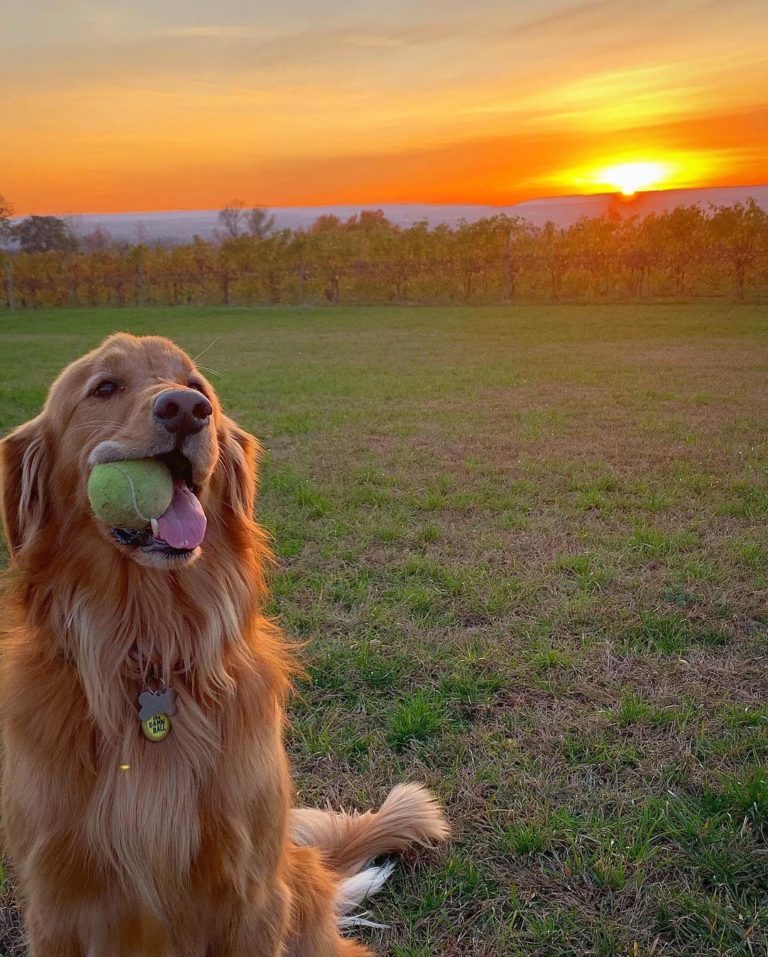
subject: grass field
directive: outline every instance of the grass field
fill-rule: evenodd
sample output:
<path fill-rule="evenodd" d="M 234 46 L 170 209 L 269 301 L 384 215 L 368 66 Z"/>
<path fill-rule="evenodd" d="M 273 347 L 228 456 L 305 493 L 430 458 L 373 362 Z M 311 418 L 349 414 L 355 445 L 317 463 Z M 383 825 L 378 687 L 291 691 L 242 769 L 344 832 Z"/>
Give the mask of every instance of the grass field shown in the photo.
<path fill-rule="evenodd" d="M 0 431 L 35 414 L 54 373 L 110 331 L 161 332 L 198 354 L 235 418 L 262 438 L 266 451 L 258 510 L 279 555 L 271 607 L 292 637 L 314 640 L 303 652 L 311 672 L 293 706 L 290 742 L 301 801 L 368 807 L 402 778 L 427 780 L 446 802 L 457 834 L 449 848 L 407 859 L 371 911 L 391 929 L 363 931 L 380 953 L 401 957 L 465 955 L 734 956 L 768 954 L 768 537 L 768 308 L 755 306 L 685 304 L 658 306 L 89 311 L 0 315 Z"/>

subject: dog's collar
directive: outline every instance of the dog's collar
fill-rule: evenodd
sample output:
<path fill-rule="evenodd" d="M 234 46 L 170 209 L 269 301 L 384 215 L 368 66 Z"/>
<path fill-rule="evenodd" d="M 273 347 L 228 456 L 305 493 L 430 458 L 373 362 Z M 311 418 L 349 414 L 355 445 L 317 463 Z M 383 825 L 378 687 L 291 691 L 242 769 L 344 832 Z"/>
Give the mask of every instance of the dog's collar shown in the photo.
<path fill-rule="evenodd" d="M 154 656 L 147 658 L 141 654 L 137 645 L 135 644 L 128 650 L 128 657 L 136 666 L 143 681 L 146 681 L 148 677 L 152 678 L 156 678 L 166 672 L 170 677 L 188 674 L 188 670 L 185 664 L 181 663 L 176 664 L 165 672 L 162 665 L 162 661 Z"/>

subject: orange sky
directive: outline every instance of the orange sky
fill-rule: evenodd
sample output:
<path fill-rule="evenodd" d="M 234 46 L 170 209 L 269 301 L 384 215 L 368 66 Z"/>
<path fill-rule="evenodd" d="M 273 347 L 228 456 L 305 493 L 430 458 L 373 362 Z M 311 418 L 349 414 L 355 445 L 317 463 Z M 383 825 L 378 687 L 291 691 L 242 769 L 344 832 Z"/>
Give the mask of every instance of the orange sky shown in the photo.
<path fill-rule="evenodd" d="M 217 208 L 235 196 L 260 205 L 419 202 L 508 203 L 527 198 L 605 189 L 594 170 L 627 162 L 664 162 L 666 186 L 755 184 L 768 182 L 768 58 L 765 53 L 768 13 L 764 0 L 631 0 L 540 0 L 535 4 L 510 0 L 438 0 L 344 3 L 339 0 L 284 0 L 272 10 L 245 0 L 110 0 L 38 0 L 33 4 L 15 4 L 0 35 L 0 190 L 21 214 Z"/>

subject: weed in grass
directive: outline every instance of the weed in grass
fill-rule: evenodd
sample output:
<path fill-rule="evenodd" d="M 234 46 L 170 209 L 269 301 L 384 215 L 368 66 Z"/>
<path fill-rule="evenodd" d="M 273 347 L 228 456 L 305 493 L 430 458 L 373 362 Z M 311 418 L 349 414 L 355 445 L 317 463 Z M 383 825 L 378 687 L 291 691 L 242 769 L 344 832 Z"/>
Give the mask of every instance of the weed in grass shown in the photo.
<path fill-rule="evenodd" d="M 731 639 L 729 632 L 722 627 L 703 624 L 693 625 L 683 614 L 655 611 L 640 613 L 640 625 L 630 633 L 630 643 L 645 647 L 649 650 L 664 654 L 672 654 L 677 653 L 694 644 L 712 647 L 721 647 L 728 644 Z"/>
<path fill-rule="evenodd" d="M 403 748 L 412 742 L 423 742 L 440 730 L 446 719 L 445 709 L 442 701 L 433 694 L 420 690 L 399 702 L 389 720 L 389 741 L 393 748 Z"/>
<path fill-rule="evenodd" d="M 306 531 L 301 525 L 290 519 L 282 519 L 274 516 L 269 522 L 265 522 L 265 528 L 270 538 L 275 552 L 284 558 L 293 558 L 299 555 L 305 543 Z"/>
<path fill-rule="evenodd" d="M 530 521 L 523 512 L 503 511 L 498 516 L 498 523 L 501 528 L 507 530 L 522 530 L 530 528 Z"/>
<path fill-rule="evenodd" d="M 416 509 L 422 511 L 440 511 L 448 508 L 448 498 L 445 492 L 440 489 L 432 487 L 412 497 L 411 502 Z"/>
<path fill-rule="evenodd" d="M 703 596 L 695 592 L 690 591 L 682 585 L 676 584 L 664 589 L 661 594 L 662 600 L 670 604 L 673 604 L 681 608 L 688 608 L 704 601 Z"/>
<path fill-rule="evenodd" d="M 672 704 L 663 706 L 655 705 L 643 699 L 632 690 L 628 690 L 623 694 L 615 712 L 619 727 L 626 728 L 639 724 L 660 728 L 665 727 L 673 727 L 683 733 L 691 723 L 701 717 L 701 708 L 695 701 L 683 699 Z"/>
<path fill-rule="evenodd" d="M 732 487 L 733 498 L 723 506 L 721 513 L 739 518 L 750 519 L 762 517 L 768 512 L 768 488 L 745 482 L 737 482 Z"/>
<path fill-rule="evenodd" d="M 569 767 L 590 767 L 603 774 L 614 773 L 639 766 L 642 758 L 643 749 L 632 743 L 613 735 L 607 729 L 583 734 L 570 732 L 563 735 L 560 742 L 560 749 Z"/>
<path fill-rule="evenodd" d="M 296 722 L 292 733 L 302 749 L 306 754 L 314 756 L 326 756 L 332 753 L 334 745 L 329 727 L 317 728 L 302 722 Z"/>
<path fill-rule="evenodd" d="M 612 510 L 613 504 L 609 498 L 602 492 L 592 490 L 579 493 L 576 502 L 576 507 L 582 511 L 594 511 L 608 514 Z"/>
<path fill-rule="evenodd" d="M 565 434 L 570 417 L 563 410 L 555 408 L 533 409 L 522 414 L 521 419 L 521 435 L 523 439 L 533 442 L 538 442 L 546 438 L 558 437 Z"/>
<path fill-rule="evenodd" d="M 691 397 L 691 401 L 695 404 L 700 405 L 710 405 L 715 401 L 716 401 L 714 396 L 711 392 L 703 391 L 695 392 Z"/>
<path fill-rule="evenodd" d="M 668 654 L 679 651 L 686 645 L 689 632 L 687 620 L 682 615 L 659 612 L 653 613 L 641 613 L 641 626 L 639 632 L 639 639 L 652 651 Z"/>
<path fill-rule="evenodd" d="M 653 710 L 649 704 L 638 697 L 636 693 L 632 691 L 628 691 L 623 695 L 619 704 L 616 710 L 616 716 L 620 727 L 625 728 L 642 721 L 646 720 Z"/>
<path fill-rule="evenodd" d="M 764 542 L 741 539 L 730 543 L 730 548 L 745 565 L 750 568 L 765 573 L 768 569 L 768 546 Z"/>
<path fill-rule="evenodd" d="M 675 570 L 686 583 L 694 582 L 700 585 L 705 584 L 721 584 L 723 575 L 723 569 L 722 560 L 713 556 L 708 557 L 692 554 L 685 554 L 677 556 L 670 556 L 669 567 Z"/>
<path fill-rule="evenodd" d="M 329 510 L 329 504 L 325 496 L 307 480 L 286 467 L 278 469 L 272 468 L 266 469 L 264 475 L 264 492 L 277 492 L 284 496 L 290 497 L 309 517 L 318 518 L 324 516 Z"/>
<path fill-rule="evenodd" d="M 306 604 L 296 604 L 280 605 L 280 618 L 282 627 L 290 631 L 295 638 L 303 640 L 312 638 L 322 631 L 328 624 L 327 613 L 325 608 L 317 604 L 307 606 Z"/>
<path fill-rule="evenodd" d="M 671 507 L 672 499 L 669 491 L 665 488 L 660 488 L 655 484 L 647 479 L 638 477 L 627 480 L 623 485 L 625 493 L 621 500 L 622 506 L 628 510 L 656 513 L 661 512 Z"/>
<path fill-rule="evenodd" d="M 609 514 L 615 505 L 615 494 L 618 489 L 618 484 L 614 476 L 601 476 L 596 478 L 575 482 L 575 489 L 577 493 L 575 501 L 576 508 L 582 511 L 595 511 Z"/>
<path fill-rule="evenodd" d="M 581 590 L 588 593 L 600 590 L 613 580 L 614 574 L 610 569 L 599 564 L 592 555 L 585 554 L 562 556 L 555 563 L 555 567 L 559 570 L 568 573 L 572 580 L 576 582 Z"/>
<path fill-rule="evenodd" d="M 378 691 L 394 689 L 401 685 L 412 666 L 410 660 L 403 655 L 395 654 L 390 657 L 385 657 L 373 650 L 370 642 L 365 642 L 360 645 L 355 656 L 355 662 L 363 682 L 369 687 Z"/>
<path fill-rule="evenodd" d="M 443 868 L 444 872 L 453 886 L 452 893 L 457 891 L 461 894 L 475 894 L 485 882 L 479 868 L 475 862 L 463 855 L 455 854 L 450 854 Z"/>
<path fill-rule="evenodd" d="M 448 567 L 433 559 L 420 554 L 413 554 L 408 556 L 403 566 L 403 573 L 406 577 L 410 577 L 429 582 L 446 594 L 455 596 L 461 593 L 465 586 L 465 575 L 457 570 Z"/>
<path fill-rule="evenodd" d="M 396 590 L 397 599 L 410 619 L 415 623 L 423 627 L 435 627 L 451 625 L 455 620 L 455 616 L 443 593 L 432 585 L 427 585 L 416 582 L 402 585 Z"/>
<path fill-rule="evenodd" d="M 558 669 L 567 670 L 571 670 L 574 665 L 574 660 L 569 651 L 555 648 L 543 648 L 532 652 L 528 658 L 528 665 L 535 673 L 542 674 Z"/>
<path fill-rule="evenodd" d="M 541 827 L 535 823 L 523 821 L 517 824 L 510 825 L 504 828 L 500 836 L 501 845 L 505 852 L 510 852 L 520 855 L 535 855 L 541 853 L 545 848 L 545 834 Z"/>
<path fill-rule="evenodd" d="M 441 693 L 448 699 L 467 706 L 489 704 L 493 699 L 505 686 L 505 678 L 499 673 L 478 673 L 467 667 L 463 667 L 442 679 L 440 686 Z"/>
<path fill-rule="evenodd" d="M 586 870 L 589 877 L 597 887 L 607 889 L 615 892 L 624 889 L 630 875 L 630 869 L 627 863 L 615 849 L 614 844 L 610 841 L 602 844 L 589 860 Z"/>
<path fill-rule="evenodd" d="M 390 505 L 392 496 L 388 489 L 370 485 L 363 485 L 363 486 L 352 490 L 349 495 L 349 503 L 359 507 L 379 507 L 384 508 Z"/>
<path fill-rule="evenodd" d="M 312 661 L 309 668 L 309 678 L 313 687 L 327 691 L 349 691 L 350 654 L 348 650 L 333 646 L 324 650 L 322 654 L 316 652 L 312 657 Z"/>
<path fill-rule="evenodd" d="M 592 947 L 595 957 L 616 957 L 620 954 L 622 949 L 618 935 L 605 921 L 601 921 L 599 926 L 593 930 L 593 936 Z"/>
<path fill-rule="evenodd" d="M 721 775 L 718 789 L 706 788 L 702 797 L 702 805 L 711 811 L 721 811 L 750 819 L 757 826 L 765 826 L 768 821 L 768 769 L 762 765 L 751 767 L 747 766 L 737 775 Z"/>
<path fill-rule="evenodd" d="M 578 491 L 594 491 L 612 494 L 619 490 L 619 482 L 615 475 L 609 474 L 602 474 L 574 482 L 574 488 Z M 596 469 L 600 469 L 602 463 L 596 462 L 591 465 Z"/>
<path fill-rule="evenodd" d="M 554 915 L 547 913 L 533 913 L 528 917 L 527 924 L 527 928 L 534 942 L 539 944 L 548 943 L 560 936 L 561 928 L 560 921 L 556 919 Z"/>
<path fill-rule="evenodd" d="M 655 558 L 694 548 L 698 542 L 698 537 L 693 533 L 668 534 L 646 525 L 637 525 L 628 541 L 630 549 L 642 559 Z"/>
<path fill-rule="evenodd" d="M 350 611 L 366 603 L 371 585 L 371 574 L 369 569 L 364 568 L 329 577 L 326 582 L 319 582 L 320 595 L 326 600 L 346 611 Z"/>
<path fill-rule="evenodd" d="M 704 625 L 692 630 L 692 639 L 690 640 L 703 646 L 715 647 L 723 647 L 729 644 L 732 640 L 732 635 L 726 628 L 719 626 L 710 626 Z"/>
<path fill-rule="evenodd" d="M 768 911 L 764 908 L 745 906 L 739 901 L 724 900 L 720 890 L 704 892 L 684 888 L 676 895 L 662 889 L 661 900 L 657 908 L 654 923 L 661 942 L 677 957 L 755 957 L 759 953 L 754 946 L 755 931 L 765 939 L 760 929 L 768 918 Z"/>
<path fill-rule="evenodd" d="M 734 729 L 753 729 L 768 728 L 768 704 L 757 706 L 727 704 L 720 709 L 718 715 L 726 727 Z"/>
<path fill-rule="evenodd" d="M 433 543 L 438 541 L 440 537 L 440 531 L 439 526 L 435 523 L 427 523 L 418 530 L 416 537 L 417 542 L 424 544 Z"/>

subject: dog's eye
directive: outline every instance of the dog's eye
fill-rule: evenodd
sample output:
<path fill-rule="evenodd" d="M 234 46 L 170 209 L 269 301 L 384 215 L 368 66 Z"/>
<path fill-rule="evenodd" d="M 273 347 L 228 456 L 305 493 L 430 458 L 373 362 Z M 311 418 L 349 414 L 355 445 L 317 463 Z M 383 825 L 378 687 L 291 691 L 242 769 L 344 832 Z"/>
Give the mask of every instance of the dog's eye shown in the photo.
<path fill-rule="evenodd" d="M 111 380 L 104 380 L 97 385 L 92 391 L 92 395 L 97 398 L 103 399 L 111 397 L 120 390 L 120 386 L 115 382 Z"/>
<path fill-rule="evenodd" d="M 197 380 L 190 380 L 187 384 L 187 388 L 193 389 L 202 393 L 205 394 L 205 390 L 202 383 Z"/>

